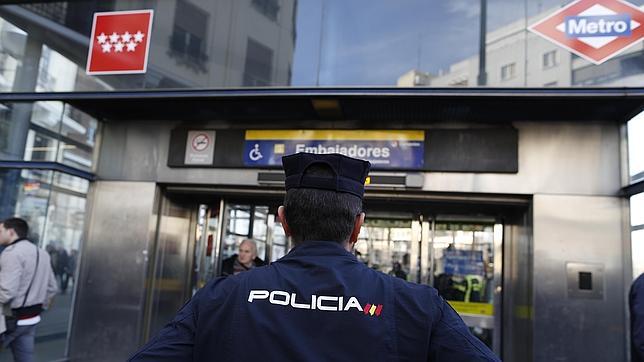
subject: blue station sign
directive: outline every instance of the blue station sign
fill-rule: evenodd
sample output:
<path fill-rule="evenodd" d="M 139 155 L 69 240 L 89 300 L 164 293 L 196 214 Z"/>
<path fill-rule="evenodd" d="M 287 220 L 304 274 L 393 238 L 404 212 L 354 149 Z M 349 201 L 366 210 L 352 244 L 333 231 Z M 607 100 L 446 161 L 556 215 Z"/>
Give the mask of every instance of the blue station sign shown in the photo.
<path fill-rule="evenodd" d="M 424 131 L 414 130 L 371 130 L 367 131 L 359 130 L 248 130 L 245 134 L 244 157 L 244 165 L 252 167 L 281 166 L 281 156 L 302 152 L 322 154 L 331 153 L 339 153 L 352 157 L 366 160 L 371 162 L 374 169 L 422 169 L 424 165 L 424 144 L 425 136 Z"/>

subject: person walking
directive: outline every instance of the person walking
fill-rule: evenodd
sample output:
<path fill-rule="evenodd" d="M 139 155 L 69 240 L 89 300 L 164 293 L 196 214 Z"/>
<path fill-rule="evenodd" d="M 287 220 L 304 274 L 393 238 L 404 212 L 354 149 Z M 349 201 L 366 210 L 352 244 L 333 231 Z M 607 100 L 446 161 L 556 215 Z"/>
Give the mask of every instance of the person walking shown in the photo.
<path fill-rule="evenodd" d="M 30 362 L 34 360 L 35 337 L 36 326 L 41 320 L 41 312 L 51 301 L 58 290 L 57 282 L 51 267 L 49 254 L 27 239 L 29 228 L 27 222 L 19 218 L 11 218 L 0 222 L 0 244 L 6 246 L 0 256 L 0 304 L 11 307 L 11 315 L 5 315 L 6 329 L 2 337 L 2 345 L 5 349 L 10 346 L 15 362 Z"/>

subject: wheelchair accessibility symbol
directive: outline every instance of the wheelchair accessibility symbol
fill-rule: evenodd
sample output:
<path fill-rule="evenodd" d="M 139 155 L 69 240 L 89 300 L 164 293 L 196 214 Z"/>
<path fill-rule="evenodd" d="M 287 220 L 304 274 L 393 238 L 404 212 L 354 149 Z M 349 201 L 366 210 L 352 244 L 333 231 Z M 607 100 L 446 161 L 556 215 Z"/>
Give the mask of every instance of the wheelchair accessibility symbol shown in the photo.
<path fill-rule="evenodd" d="M 264 157 L 263 156 L 260 151 L 259 148 L 259 144 L 256 143 L 249 153 L 249 159 L 253 161 L 257 161 Z"/>

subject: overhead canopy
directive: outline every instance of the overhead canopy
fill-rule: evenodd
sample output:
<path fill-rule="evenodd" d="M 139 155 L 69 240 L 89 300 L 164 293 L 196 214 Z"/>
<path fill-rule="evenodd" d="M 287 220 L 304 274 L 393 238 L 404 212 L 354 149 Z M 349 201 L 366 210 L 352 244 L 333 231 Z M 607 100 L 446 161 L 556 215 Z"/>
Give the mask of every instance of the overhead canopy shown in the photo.
<path fill-rule="evenodd" d="M 482 122 L 489 123 L 519 121 L 606 121 L 625 122 L 644 108 L 644 88 L 558 88 L 554 89 L 498 88 L 322 88 L 264 88 L 260 89 L 180 90 L 53 93 L 12 93 L 0 94 L 0 101 L 60 100 L 68 103 L 105 121 L 150 120 L 158 121 L 171 120 L 196 121 L 216 120 L 239 121 L 356 121 L 355 127 L 391 127 L 400 122 Z"/>

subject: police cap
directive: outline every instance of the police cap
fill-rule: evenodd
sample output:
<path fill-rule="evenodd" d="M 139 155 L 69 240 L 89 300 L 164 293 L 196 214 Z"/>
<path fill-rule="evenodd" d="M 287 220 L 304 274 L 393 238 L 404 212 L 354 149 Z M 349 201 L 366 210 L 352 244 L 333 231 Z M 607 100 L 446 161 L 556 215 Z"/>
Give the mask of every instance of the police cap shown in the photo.
<path fill-rule="evenodd" d="M 339 154 L 324 154 L 298 153 L 282 157 L 282 162 L 286 177 L 285 182 L 285 187 L 287 191 L 293 188 L 308 188 L 328 190 L 339 192 L 349 193 L 361 198 L 364 196 L 364 184 L 371 165 L 368 161 L 356 159 Z M 334 174 L 334 177 L 321 177 L 305 175 L 307 169 L 314 164 L 324 164 L 330 167 Z"/>

